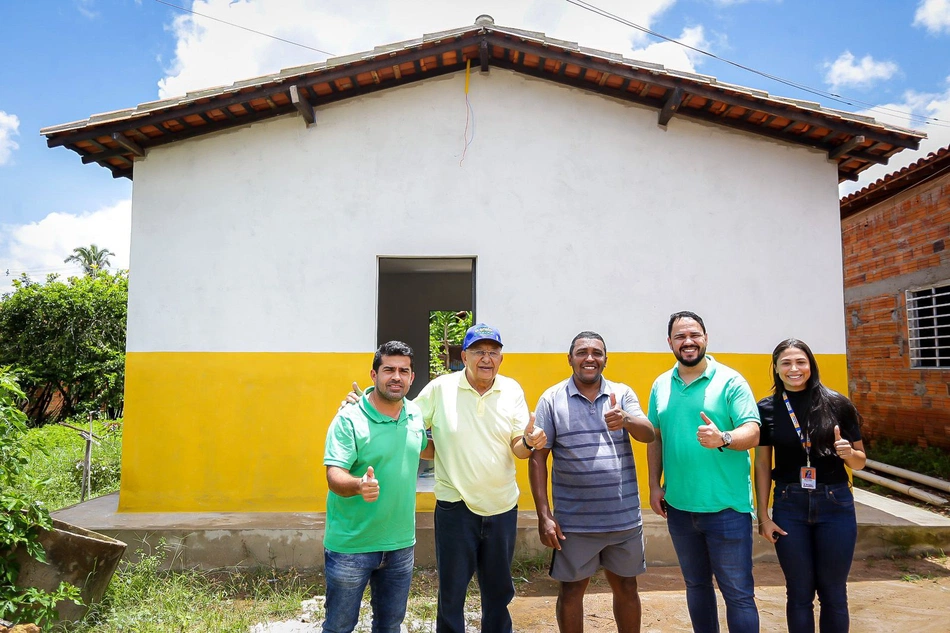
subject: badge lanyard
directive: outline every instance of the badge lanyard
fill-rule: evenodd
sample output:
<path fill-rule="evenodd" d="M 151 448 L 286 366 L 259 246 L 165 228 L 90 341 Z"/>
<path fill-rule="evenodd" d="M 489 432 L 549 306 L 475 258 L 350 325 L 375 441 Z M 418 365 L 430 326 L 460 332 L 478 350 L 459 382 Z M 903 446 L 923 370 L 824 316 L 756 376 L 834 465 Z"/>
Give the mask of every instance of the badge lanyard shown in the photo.
<path fill-rule="evenodd" d="M 806 466 L 801 469 L 800 474 L 800 481 L 803 488 L 812 489 L 816 489 L 816 469 L 812 468 L 810 462 L 810 451 L 811 445 L 810 436 L 807 431 L 803 432 L 786 392 L 783 391 L 783 399 L 792 422 L 806 455 Z"/>

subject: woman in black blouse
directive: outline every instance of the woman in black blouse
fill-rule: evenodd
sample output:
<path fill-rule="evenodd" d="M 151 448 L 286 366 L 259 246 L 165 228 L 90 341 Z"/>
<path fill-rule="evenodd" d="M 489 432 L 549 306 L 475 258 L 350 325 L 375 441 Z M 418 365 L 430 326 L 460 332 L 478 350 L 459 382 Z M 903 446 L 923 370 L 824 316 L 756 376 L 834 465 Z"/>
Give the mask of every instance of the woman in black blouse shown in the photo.
<path fill-rule="evenodd" d="M 846 465 L 855 470 L 863 469 L 866 459 L 860 433 L 859 417 L 853 404 L 844 396 L 821 385 L 816 359 L 808 346 L 798 339 L 788 339 L 778 345 L 771 356 L 775 392 L 758 403 L 762 423 L 760 445 L 756 450 L 755 471 L 759 533 L 774 545 L 785 576 L 787 592 L 786 619 L 790 633 L 811 633 L 815 631 L 814 602 L 816 592 L 820 603 L 819 630 L 823 633 L 846 633 L 849 629 L 846 585 L 855 546 L 857 531 L 853 497 Z M 775 485 L 771 519 L 767 509 L 773 480 Z"/>

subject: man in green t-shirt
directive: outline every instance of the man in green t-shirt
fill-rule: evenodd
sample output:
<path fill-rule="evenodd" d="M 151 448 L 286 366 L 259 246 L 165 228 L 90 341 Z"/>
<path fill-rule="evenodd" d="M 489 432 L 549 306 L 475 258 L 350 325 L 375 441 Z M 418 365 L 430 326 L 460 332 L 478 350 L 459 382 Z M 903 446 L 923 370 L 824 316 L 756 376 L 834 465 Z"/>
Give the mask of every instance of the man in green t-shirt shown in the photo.
<path fill-rule="evenodd" d="M 707 335 L 703 320 L 693 312 L 673 313 L 668 324 L 668 343 L 678 362 L 673 368 L 656 379 L 651 390 L 648 415 L 656 430 L 656 440 L 647 446 L 651 508 L 666 520 L 687 588 L 687 605 L 695 633 L 719 633 L 719 624 L 713 580 L 714 575 L 726 605 L 729 633 L 758 633 L 759 627 L 752 573 L 752 520 L 753 516 L 750 449 L 758 444 L 760 423 L 756 401 L 747 382 L 740 374 L 706 355 Z"/>
<path fill-rule="evenodd" d="M 374 386 L 366 390 L 355 406 L 345 407 L 338 412 L 328 430 L 324 460 L 329 490 L 328 494 L 325 533 L 326 617 L 323 626 L 324 633 L 351 633 L 358 623 L 361 600 L 367 584 L 372 588 L 373 631 L 397 633 L 405 616 L 414 560 L 416 475 L 421 454 L 428 444 L 422 415 L 418 407 L 405 398 L 414 378 L 411 347 L 399 341 L 391 341 L 380 346 L 375 355 L 370 375 Z"/>

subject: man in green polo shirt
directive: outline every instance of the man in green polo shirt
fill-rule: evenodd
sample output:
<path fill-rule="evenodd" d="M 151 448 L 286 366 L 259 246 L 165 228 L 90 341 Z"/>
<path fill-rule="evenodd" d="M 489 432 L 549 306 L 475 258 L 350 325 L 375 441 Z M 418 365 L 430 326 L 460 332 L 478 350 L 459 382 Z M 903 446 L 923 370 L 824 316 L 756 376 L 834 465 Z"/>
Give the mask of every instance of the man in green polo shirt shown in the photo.
<path fill-rule="evenodd" d="M 647 446 L 651 508 L 666 520 L 687 588 L 687 604 L 694 633 L 719 633 L 719 624 L 713 580 L 714 575 L 725 602 L 729 633 L 758 633 L 759 627 L 752 572 L 752 520 L 753 516 L 750 449 L 758 444 L 760 423 L 756 401 L 747 382 L 740 374 L 706 355 L 707 335 L 703 320 L 693 312 L 673 313 L 668 324 L 668 343 L 678 363 L 654 381 L 650 397 L 648 417 L 656 429 L 656 440 Z"/>
<path fill-rule="evenodd" d="M 421 454 L 428 444 L 422 415 L 418 407 L 405 398 L 414 378 L 411 347 L 399 341 L 391 341 L 380 346 L 375 355 L 370 375 L 374 386 L 367 389 L 355 406 L 345 407 L 338 412 L 328 430 L 324 460 L 327 471 L 328 491 L 325 536 L 326 614 L 323 633 L 351 633 L 358 623 L 360 606 L 366 584 L 371 585 L 374 633 L 398 633 L 405 615 L 414 561 L 416 475 Z"/>

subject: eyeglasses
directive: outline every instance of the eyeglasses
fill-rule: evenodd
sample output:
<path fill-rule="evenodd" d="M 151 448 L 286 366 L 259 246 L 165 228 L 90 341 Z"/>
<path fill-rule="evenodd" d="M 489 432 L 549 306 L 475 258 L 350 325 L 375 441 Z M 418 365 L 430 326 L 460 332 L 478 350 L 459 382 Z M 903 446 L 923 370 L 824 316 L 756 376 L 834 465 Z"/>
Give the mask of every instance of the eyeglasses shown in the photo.
<path fill-rule="evenodd" d="M 480 350 L 472 350 L 466 353 L 474 355 L 479 358 L 485 358 L 487 357 L 493 360 L 498 360 L 501 356 L 501 352 L 496 351 Z"/>

